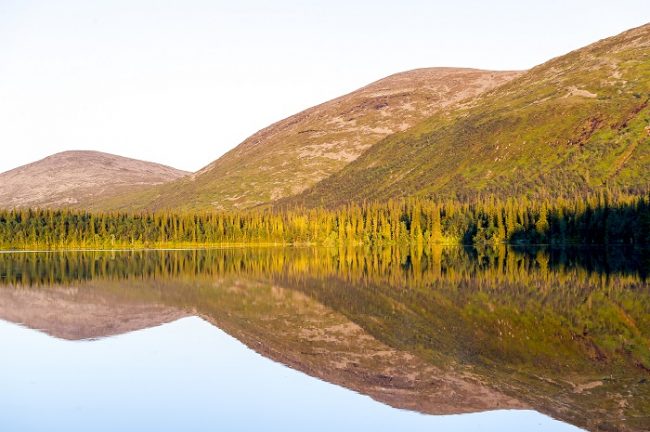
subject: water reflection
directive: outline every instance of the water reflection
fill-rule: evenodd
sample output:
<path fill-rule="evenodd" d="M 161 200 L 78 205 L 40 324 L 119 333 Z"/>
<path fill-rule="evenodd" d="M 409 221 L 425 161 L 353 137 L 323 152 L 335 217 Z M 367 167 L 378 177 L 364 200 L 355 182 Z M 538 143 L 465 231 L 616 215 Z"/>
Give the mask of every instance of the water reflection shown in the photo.
<path fill-rule="evenodd" d="M 324 380 L 347 387 L 388 405 L 433 414 L 465 413 L 506 408 L 530 408 L 591 430 L 645 430 L 650 419 L 650 290 L 646 281 L 648 267 L 647 254 L 616 250 L 562 251 L 530 250 L 470 250 L 459 248 L 438 248 L 427 254 L 417 250 L 245 249 L 194 251 L 1 254 L 0 318 L 33 327 L 63 339 L 97 338 L 147 328 L 186 316 L 200 316 L 267 357 Z"/>
<path fill-rule="evenodd" d="M 386 431 L 407 430 L 412 432 L 438 430 L 463 432 L 481 426 L 482 432 L 523 431 L 533 432 L 562 431 L 572 432 L 579 430 L 532 411 L 494 411 L 458 416 L 431 417 L 408 411 L 396 410 L 338 386 L 314 379 L 256 354 L 233 338 L 200 319 L 192 316 L 158 327 L 88 343 L 77 343 L 49 338 L 36 332 L 0 321 L 0 338 L 22 341 L 12 347 L 11 355 L 0 357 L 0 366 L 13 372 L 2 378 L 0 429 L 4 431 L 55 432 L 81 432 L 148 431 L 165 432 L 218 430 L 229 431 L 315 431 L 320 432 L 358 430 Z M 33 355 L 47 351 L 47 356 Z"/>

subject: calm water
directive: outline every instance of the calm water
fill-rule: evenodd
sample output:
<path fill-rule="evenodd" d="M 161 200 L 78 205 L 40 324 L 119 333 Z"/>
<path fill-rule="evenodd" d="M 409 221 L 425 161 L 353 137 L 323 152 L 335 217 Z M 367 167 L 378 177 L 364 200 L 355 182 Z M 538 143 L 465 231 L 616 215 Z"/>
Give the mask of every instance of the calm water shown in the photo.
<path fill-rule="evenodd" d="M 388 430 L 501 431 L 647 430 L 650 423 L 650 287 L 646 279 L 650 266 L 648 254 L 621 250 L 545 251 L 438 249 L 432 251 L 402 250 L 368 251 L 288 248 L 191 251 L 25 253 L 0 253 L 0 431 L 127 431 Z"/>

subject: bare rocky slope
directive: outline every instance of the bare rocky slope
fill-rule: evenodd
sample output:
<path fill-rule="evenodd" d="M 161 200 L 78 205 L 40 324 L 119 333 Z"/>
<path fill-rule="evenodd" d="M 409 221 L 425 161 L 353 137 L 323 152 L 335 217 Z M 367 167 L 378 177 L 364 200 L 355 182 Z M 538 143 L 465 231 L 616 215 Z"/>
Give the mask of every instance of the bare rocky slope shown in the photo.
<path fill-rule="evenodd" d="M 225 155 L 193 175 L 165 185 L 139 190 L 125 197 L 121 196 L 101 204 L 103 209 L 150 210 L 177 208 L 188 210 L 248 208 L 296 194 L 339 171 L 376 143 L 387 136 L 407 129 L 435 113 L 457 107 L 467 100 L 519 76 L 521 72 L 503 72 L 450 68 L 426 68 L 396 74 L 380 80 L 351 93 L 309 109 L 274 124 L 256 133 Z"/>
<path fill-rule="evenodd" d="M 116 196 L 139 187 L 155 185 L 178 179 L 189 173 L 169 167 L 157 164 L 94 151 L 68 151 L 53 155 L 36 162 L 0 174 L 0 208 L 50 207 L 55 208 L 67 207 L 80 208 L 91 208 L 108 196 Z"/>

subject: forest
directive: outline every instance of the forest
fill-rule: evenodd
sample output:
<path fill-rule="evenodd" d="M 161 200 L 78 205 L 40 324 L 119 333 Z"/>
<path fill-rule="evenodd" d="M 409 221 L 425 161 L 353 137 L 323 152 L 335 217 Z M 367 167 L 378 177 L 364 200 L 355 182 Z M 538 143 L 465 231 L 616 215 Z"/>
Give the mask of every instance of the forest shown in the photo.
<path fill-rule="evenodd" d="M 427 199 L 409 198 L 381 203 L 350 204 L 336 209 L 258 209 L 236 212 L 177 213 L 171 212 L 138 213 L 114 212 L 97 213 L 73 210 L 26 209 L 0 211 L 0 249 L 30 249 L 187 247 L 254 244 L 259 245 L 302 245 L 378 247 L 404 245 L 418 249 L 428 248 L 436 244 L 459 244 L 494 247 L 504 244 L 519 245 L 549 244 L 554 245 L 598 245 L 619 244 L 641 246 L 650 244 L 650 196 L 600 193 L 579 199 L 559 199 L 552 201 L 521 199 L 500 200 L 492 198 L 466 203 L 451 201 L 436 202 Z"/>

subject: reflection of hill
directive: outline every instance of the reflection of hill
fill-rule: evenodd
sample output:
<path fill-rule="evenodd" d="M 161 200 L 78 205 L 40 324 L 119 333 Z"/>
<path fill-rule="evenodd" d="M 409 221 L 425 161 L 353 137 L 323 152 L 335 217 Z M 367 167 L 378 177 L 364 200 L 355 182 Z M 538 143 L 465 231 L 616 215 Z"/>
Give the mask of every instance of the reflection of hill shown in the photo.
<path fill-rule="evenodd" d="M 349 319 L 299 292 L 270 283 L 238 279 L 220 281 L 222 289 L 212 290 L 209 304 L 204 304 L 199 312 L 203 317 L 234 336 L 259 353 L 308 374 L 368 395 L 391 406 L 435 414 L 474 412 L 502 408 L 524 408 L 523 404 L 486 386 L 470 374 L 442 369 L 430 364 L 407 352 L 386 345 Z"/>
<path fill-rule="evenodd" d="M 178 281 L 144 284 L 131 281 L 118 283 L 109 281 L 84 282 L 74 287 L 53 286 L 30 289 L 0 287 L 0 319 L 19 323 L 57 337 L 68 339 L 94 339 L 159 325 L 190 314 L 198 315 L 237 338 L 258 353 L 315 377 L 349 388 L 392 406 L 435 414 L 475 412 L 503 408 L 525 408 L 523 404 L 486 386 L 469 374 L 443 370 L 427 363 L 408 353 L 386 346 L 344 316 L 333 311 L 301 293 L 266 283 L 236 278 L 229 278 L 213 281 L 203 280 L 200 286 Z"/>
<path fill-rule="evenodd" d="M 569 422 L 595 430 L 644 430 L 650 408 L 650 336 L 650 290 L 635 265 L 622 264 L 613 272 L 608 260 L 591 260 L 591 272 L 576 259 L 568 262 L 542 252 L 520 253 L 504 250 L 492 256 L 476 255 L 454 248 L 435 251 L 430 257 L 398 250 L 364 254 L 359 251 L 303 250 L 228 250 L 110 254 L 104 253 L 0 256 L 0 272 L 5 282 L 20 286 L 22 292 L 61 290 L 72 285 L 98 303 L 125 310 L 136 304 L 160 305 L 158 311 L 172 309 L 204 317 L 264 355 L 315 376 L 362 392 L 391 405 L 432 413 L 463 412 L 526 405 Z"/>
<path fill-rule="evenodd" d="M 116 306 L 110 298 L 103 298 L 99 295 L 88 296 L 88 286 L 83 285 L 75 288 L 59 288 L 42 290 L 0 288 L 0 319 L 22 324 L 30 328 L 37 329 L 55 337 L 69 340 L 92 339 L 116 335 L 156 326 L 179 319 L 188 315 L 177 309 L 161 305 L 144 302 L 123 303 Z"/>

